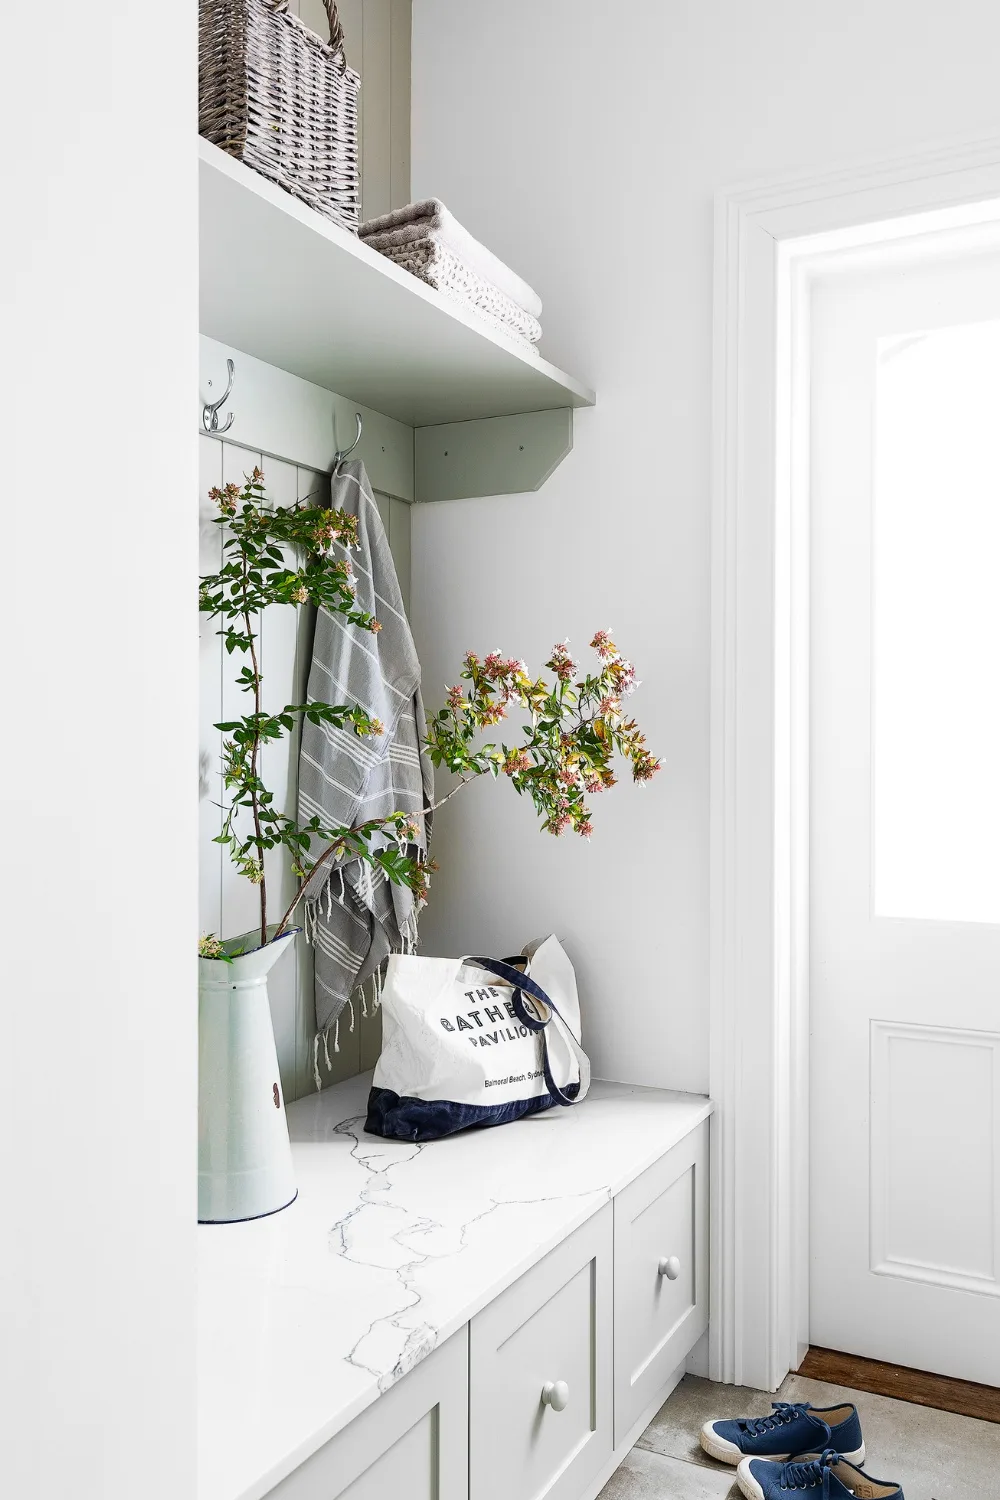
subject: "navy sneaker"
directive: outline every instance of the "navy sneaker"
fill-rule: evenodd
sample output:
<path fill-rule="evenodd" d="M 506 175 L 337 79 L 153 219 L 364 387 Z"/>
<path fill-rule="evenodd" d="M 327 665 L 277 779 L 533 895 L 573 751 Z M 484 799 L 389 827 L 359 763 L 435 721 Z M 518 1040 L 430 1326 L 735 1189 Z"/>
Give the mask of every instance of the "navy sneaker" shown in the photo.
<path fill-rule="evenodd" d="M 737 1478 L 740 1489 L 747 1500 L 782 1500 L 793 1491 L 812 1500 L 849 1500 L 853 1497 L 863 1497 L 867 1500 L 904 1500 L 903 1489 L 896 1482 L 875 1480 L 834 1451 L 826 1451 L 819 1457 L 805 1461 L 781 1463 L 758 1458 L 744 1458 L 738 1465 Z"/>
<path fill-rule="evenodd" d="M 866 1452 L 856 1406 L 848 1403 L 825 1409 L 814 1408 L 808 1403 L 787 1403 L 775 1402 L 771 1415 L 760 1418 L 746 1418 L 710 1421 L 703 1426 L 700 1436 L 701 1447 L 713 1458 L 736 1466 L 745 1457 L 781 1460 L 833 1450 L 852 1463 L 864 1463 Z"/>

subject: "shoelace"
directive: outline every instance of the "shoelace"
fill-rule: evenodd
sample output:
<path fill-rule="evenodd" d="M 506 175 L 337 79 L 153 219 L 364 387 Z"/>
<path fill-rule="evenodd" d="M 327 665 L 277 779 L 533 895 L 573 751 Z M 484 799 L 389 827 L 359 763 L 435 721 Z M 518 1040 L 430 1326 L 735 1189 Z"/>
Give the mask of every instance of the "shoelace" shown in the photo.
<path fill-rule="evenodd" d="M 807 1489 L 821 1484 L 821 1496 L 828 1497 L 830 1492 L 830 1473 L 832 1466 L 840 1461 L 840 1456 L 835 1450 L 825 1450 L 818 1458 L 804 1462 L 789 1463 L 783 1466 L 781 1484 L 783 1489 Z"/>
<path fill-rule="evenodd" d="M 770 1415 L 760 1418 L 750 1418 L 745 1420 L 745 1430 L 752 1436 L 762 1435 L 807 1413 L 809 1407 L 809 1403 L 787 1403 L 775 1402 L 771 1404 L 774 1409 Z"/>

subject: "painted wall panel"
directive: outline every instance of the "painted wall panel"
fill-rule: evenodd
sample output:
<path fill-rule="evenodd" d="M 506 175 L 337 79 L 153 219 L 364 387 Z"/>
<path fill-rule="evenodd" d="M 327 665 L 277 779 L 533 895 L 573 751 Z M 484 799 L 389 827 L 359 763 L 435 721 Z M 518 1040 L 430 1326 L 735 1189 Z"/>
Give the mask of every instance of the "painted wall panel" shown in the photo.
<path fill-rule="evenodd" d="M 195 1496 L 197 992 L 196 952 L 198 631 L 193 586 L 199 558 L 198 445 L 189 410 L 196 377 L 197 203 L 192 123 L 196 112 L 197 11 L 195 5 L 137 6 L 129 0 L 52 0 L 3 10 L 3 135 L 23 145 L 4 154 L 0 284 L 0 397 L 4 482 L 4 578 L 0 590 L 2 839 L 0 898 L 8 937 L 0 986 L 0 1183 L 0 1494 L 20 1499 L 178 1500 Z"/>

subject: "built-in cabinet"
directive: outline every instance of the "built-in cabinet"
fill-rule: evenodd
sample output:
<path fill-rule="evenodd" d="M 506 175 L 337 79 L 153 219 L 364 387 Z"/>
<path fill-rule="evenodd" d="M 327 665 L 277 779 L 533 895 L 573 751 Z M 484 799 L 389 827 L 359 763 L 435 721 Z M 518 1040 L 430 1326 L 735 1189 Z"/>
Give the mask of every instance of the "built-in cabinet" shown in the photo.
<path fill-rule="evenodd" d="M 708 1125 L 706 1121 L 627 1187 L 614 1200 L 615 1441 L 620 1443 L 707 1327 L 708 1249 L 707 1227 Z"/>
<path fill-rule="evenodd" d="M 678 1379 L 686 1357 L 708 1325 L 707 1171 L 709 1123 L 706 1118 L 498 1296 L 269 1494 L 272 1500 L 382 1500 L 394 1494 L 413 1500 L 592 1500 Z"/>
<path fill-rule="evenodd" d="M 577 1500 L 612 1452 L 612 1396 L 613 1210 L 609 1203 L 472 1320 L 470 1332 L 470 1500 Z"/>

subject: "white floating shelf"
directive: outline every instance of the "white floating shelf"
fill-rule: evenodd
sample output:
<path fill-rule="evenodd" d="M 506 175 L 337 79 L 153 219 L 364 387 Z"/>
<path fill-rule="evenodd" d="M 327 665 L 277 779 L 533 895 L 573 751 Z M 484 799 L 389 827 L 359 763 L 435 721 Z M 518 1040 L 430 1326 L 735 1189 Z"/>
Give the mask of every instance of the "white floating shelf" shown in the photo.
<path fill-rule="evenodd" d="M 415 427 L 594 405 L 595 392 L 558 368 L 492 331 L 487 324 L 362 244 L 352 236 L 206 141 L 200 139 L 200 326 L 203 334 Z"/>

